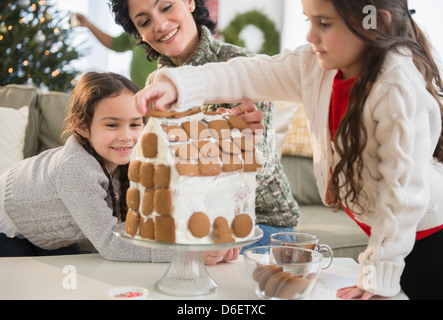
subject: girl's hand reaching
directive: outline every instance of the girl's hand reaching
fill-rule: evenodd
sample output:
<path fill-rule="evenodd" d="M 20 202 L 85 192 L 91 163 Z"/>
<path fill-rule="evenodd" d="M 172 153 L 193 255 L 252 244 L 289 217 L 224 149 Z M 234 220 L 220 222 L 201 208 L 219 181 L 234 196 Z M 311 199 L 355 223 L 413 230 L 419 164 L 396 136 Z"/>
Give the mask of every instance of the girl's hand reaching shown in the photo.
<path fill-rule="evenodd" d="M 337 290 L 336 296 L 343 299 L 353 299 L 368 300 L 374 296 L 376 294 L 370 293 L 368 292 L 355 286 L 350 286 L 352 287 L 347 287 Z"/>
<path fill-rule="evenodd" d="M 176 88 L 173 82 L 166 78 L 161 81 L 159 81 L 151 85 L 148 85 L 137 93 L 134 98 L 135 103 L 139 112 L 145 116 L 151 104 L 154 104 L 154 108 L 158 110 L 164 110 L 169 111 L 173 107 L 176 102 L 178 98 L 178 93 Z"/>

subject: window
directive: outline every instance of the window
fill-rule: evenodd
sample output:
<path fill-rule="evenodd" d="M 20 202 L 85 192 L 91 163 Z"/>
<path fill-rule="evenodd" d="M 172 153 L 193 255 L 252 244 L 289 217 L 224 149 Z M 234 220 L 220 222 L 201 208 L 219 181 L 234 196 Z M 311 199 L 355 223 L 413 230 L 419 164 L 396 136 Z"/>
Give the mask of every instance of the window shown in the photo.
<path fill-rule="evenodd" d="M 75 28 L 74 37 L 75 43 L 79 45 L 80 50 L 85 49 L 85 56 L 74 62 L 75 66 L 82 72 L 91 71 L 108 71 L 121 74 L 129 78 L 129 71 L 130 61 L 132 56 L 132 52 L 119 53 L 113 52 L 102 45 L 87 28 L 83 27 Z M 58 0 L 53 4 L 59 10 L 82 13 L 96 26 L 107 33 L 113 36 L 119 35 L 124 30 L 115 23 L 106 0 L 95 1 L 81 0 L 74 1 L 70 0 Z"/>

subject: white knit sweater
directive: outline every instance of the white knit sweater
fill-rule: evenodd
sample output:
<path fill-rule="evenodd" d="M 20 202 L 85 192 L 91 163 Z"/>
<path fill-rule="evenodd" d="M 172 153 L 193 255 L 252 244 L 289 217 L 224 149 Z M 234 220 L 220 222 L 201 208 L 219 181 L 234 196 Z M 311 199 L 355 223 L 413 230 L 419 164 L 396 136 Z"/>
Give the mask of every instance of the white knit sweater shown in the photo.
<path fill-rule="evenodd" d="M 436 162 L 432 155 L 441 131 L 441 119 L 438 104 L 426 90 L 424 81 L 409 55 L 392 52 L 386 58 L 378 80 L 366 102 L 364 113 L 364 121 L 368 134 L 368 141 L 363 157 L 365 166 L 363 172 L 364 190 L 368 197 L 367 210 L 355 218 L 372 227 L 368 247 L 359 257 L 360 268 L 357 285 L 364 290 L 385 296 L 392 296 L 400 291 L 399 281 L 404 265 L 404 259 L 413 248 L 416 232 L 436 227 L 443 224 L 443 197 L 439 193 L 443 185 L 443 165 Z M 326 71 L 320 68 L 316 57 L 308 44 L 293 51 L 286 51 L 274 57 L 260 56 L 252 58 L 237 58 L 221 64 L 210 64 L 196 68 L 188 67 L 160 71 L 156 78 L 169 77 L 175 84 L 180 94 L 175 109 L 181 110 L 206 103 L 217 102 L 277 100 L 302 102 L 305 108 L 312 140 L 314 171 L 320 194 L 325 197 L 330 169 L 337 161 L 328 126 L 328 116 L 333 80 L 337 70 Z"/>

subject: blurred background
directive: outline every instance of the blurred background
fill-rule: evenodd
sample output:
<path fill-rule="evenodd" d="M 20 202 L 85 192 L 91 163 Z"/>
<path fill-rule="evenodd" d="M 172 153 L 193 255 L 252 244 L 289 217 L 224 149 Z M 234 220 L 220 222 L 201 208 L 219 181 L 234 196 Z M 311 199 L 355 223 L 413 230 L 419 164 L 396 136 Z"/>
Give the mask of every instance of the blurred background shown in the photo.
<path fill-rule="evenodd" d="M 277 29 L 281 35 L 281 42 L 280 49 L 288 48 L 292 49 L 306 42 L 305 38 L 309 23 L 304 15 L 300 0 L 217 0 L 212 2 L 219 6 L 215 16 L 219 30 L 224 30 L 237 15 L 253 10 L 257 10 L 263 13 L 274 22 Z M 427 33 L 433 43 L 435 50 L 443 57 L 443 21 L 441 15 L 443 11 L 443 0 L 409 0 L 409 6 L 417 11 L 413 17 Z M 121 73 L 128 73 L 125 69 L 129 64 L 131 53 L 113 53 L 103 47 L 89 34 L 88 30 L 79 31 L 79 39 L 87 40 L 89 45 L 94 47 L 90 55 L 82 59 L 82 68 L 99 68 L 103 70 L 111 70 Z M 96 25 L 114 35 L 118 35 L 122 30 L 113 20 L 108 8 L 106 0 L 58 0 L 56 6 L 61 9 L 81 12 L 88 16 Z M 249 49 L 256 51 L 260 49 L 264 41 L 263 34 L 257 27 L 251 25 L 244 28 L 241 36 Z M 122 63 L 122 59 L 127 59 L 128 63 Z"/>
<path fill-rule="evenodd" d="M 3 77 L 1 85 L 24 82 L 44 86 L 45 81 L 38 79 L 45 77 L 36 73 L 41 72 L 58 76 L 62 82 L 60 74 L 72 72 L 66 77 L 92 70 L 101 71 L 112 71 L 129 77 L 129 69 L 132 51 L 117 53 L 108 49 L 98 41 L 86 27 L 71 28 L 69 24 L 69 14 L 74 11 L 83 14 L 96 26 L 113 37 L 122 33 L 122 28 L 115 24 L 106 0 L 0 0 L 0 51 L 7 57 L 0 64 L 0 74 L 8 74 L 8 78 Z M 305 38 L 309 25 L 303 13 L 300 0 L 208 0 L 207 5 L 210 9 L 211 17 L 218 22 L 218 38 L 232 43 L 232 33 L 242 43 L 236 43 L 255 51 L 270 54 L 275 54 L 286 48 L 293 49 L 307 42 Z M 435 55 L 441 67 L 443 54 L 442 20 L 443 0 L 409 0 L 409 6 L 417 12 L 413 16 L 430 38 L 435 50 Z M 50 58 L 47 66 L 43 65 L 43 59 L 38 57 L 38 50 L 44 56 L 44 45 L 52 47 L 45 51 Z M 61 52 L 61 43 L 70 45 L 74 52 L 70 55 Z M 20 30 L 27 23 L 27 29 L 36 29 L 28 35 Z M 30 71 L 32 59 L 38 60 L 35 71 Z M 62 40 L 58 43 L 52 39 L 52 34 L 57 33 Z M 67 61 L 63 66 L 56 66 L 56 59 Z M 31 44 L 36 47 L 34 51 L 26 50 Z M 241 21 L 241 28 L 232 23 Z M 12 35 L 16 38 L 8 42 Z M 50 21 L 54 24 L 45 25 Z M 56 22 L 56 17 L 61 17 Z M 74 56 L 77 51 L 78 57 Z M 29 37 L 32 41 L 27 41 Z"/>

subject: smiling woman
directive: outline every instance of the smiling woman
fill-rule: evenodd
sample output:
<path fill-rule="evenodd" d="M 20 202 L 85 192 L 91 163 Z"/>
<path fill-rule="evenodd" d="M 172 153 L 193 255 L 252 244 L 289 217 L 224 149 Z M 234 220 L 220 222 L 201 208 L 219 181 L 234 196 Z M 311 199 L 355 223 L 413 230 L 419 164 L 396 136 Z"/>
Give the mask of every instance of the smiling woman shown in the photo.
<path fill-rule="evenodd" d="M 128 0 L 128 13 L 138 32 L 142 41 L 146 43 L 155 51 L 171 58 L 175 65 L 179 65 L 183 64 L 197 47 L 199 40 L 196 24 L 192 16 L 196 5 L 194 0 L 177 0 L 173 1 L 155 0 Z"/>

